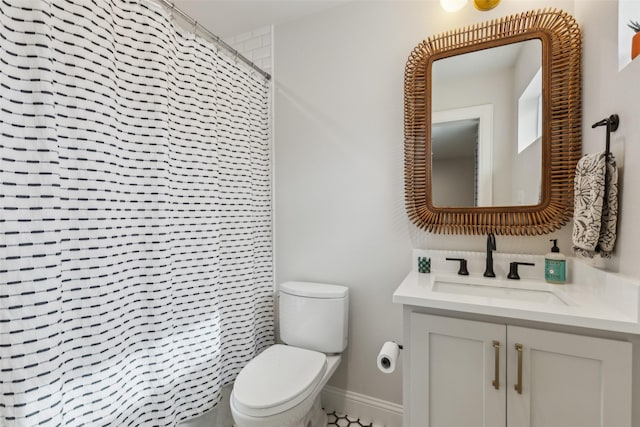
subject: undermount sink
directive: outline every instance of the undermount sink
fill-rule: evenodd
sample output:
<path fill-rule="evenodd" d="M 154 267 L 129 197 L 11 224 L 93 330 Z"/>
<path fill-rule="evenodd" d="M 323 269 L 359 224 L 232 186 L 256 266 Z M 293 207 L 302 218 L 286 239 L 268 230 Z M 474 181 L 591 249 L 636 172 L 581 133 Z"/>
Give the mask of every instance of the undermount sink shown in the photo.
<path fill-rule="evenodd" d="M 453 276 L 433 275 L 432 292 L 483 297 L 528 302 L 532 303 L 567 306 L 571 304 L 557 294 L 545 283 L 539 283 L 532 281 L 509 281 L 497 279 L 484 278 L 464 276 Z"/>

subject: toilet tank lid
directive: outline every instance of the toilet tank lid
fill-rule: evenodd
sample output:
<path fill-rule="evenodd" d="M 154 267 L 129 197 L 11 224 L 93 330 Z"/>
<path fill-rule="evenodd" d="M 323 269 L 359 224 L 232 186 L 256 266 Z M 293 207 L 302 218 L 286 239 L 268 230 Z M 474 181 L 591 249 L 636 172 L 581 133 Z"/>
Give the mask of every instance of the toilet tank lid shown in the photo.
<path fill-rule="evenodd" d="M 298 281 L 289 281 L 281 284 L 280 289 L 281 291 L 292 295 L 314 298 L 345 298 L 348 294 L 348 288 L 344 286 L 330 284 Z"/>

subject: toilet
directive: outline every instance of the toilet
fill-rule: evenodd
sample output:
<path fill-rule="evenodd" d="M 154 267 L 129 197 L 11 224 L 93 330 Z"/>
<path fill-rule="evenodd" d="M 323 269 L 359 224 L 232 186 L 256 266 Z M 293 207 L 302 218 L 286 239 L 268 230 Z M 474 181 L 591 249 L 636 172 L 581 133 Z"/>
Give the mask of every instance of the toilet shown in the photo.
<path fill-rule="evenodd" d="M 341 360 L 340 354 L 346 348 L 348 335 L 348 288 L 336 285 L 295 281 L 281 284 L 278 294 L 280 338 L 284 344 L 276 344 L 266 349 L 247 364 L 237 376 L 230 399 L 231 411 L 236 427 L 326 427 L 327 417 L 321 407 L 320 394 L 324 386 L 335 371 Z"/>

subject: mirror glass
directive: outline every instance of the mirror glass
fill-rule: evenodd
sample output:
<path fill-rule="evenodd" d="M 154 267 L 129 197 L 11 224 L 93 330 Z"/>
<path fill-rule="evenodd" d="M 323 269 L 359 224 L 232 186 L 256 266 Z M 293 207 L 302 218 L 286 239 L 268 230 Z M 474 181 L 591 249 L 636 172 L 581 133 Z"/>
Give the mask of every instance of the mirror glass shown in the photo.
<path fill-rule="evenodd" d="M 541 202 L 543 106 L 542 93 L 542 44 L 540 39 L 532 39 L 438 59 L 432 63 L 431 105 L 432 109 L 432 165 L 431 172 L 433 205 L 443 207 L 524 206 L 536 205 Z"/>

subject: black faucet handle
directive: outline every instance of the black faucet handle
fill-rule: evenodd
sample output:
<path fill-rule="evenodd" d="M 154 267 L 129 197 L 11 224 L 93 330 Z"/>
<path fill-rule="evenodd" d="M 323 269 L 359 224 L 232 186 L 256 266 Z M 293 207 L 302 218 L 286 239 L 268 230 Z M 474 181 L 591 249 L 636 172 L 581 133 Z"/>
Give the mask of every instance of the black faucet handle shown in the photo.
<path fill-rule="evenodd" d="M 458 273 L 456 274 L 461 275 L 469 275 L 469 273 L 467 269 L 467 260 L 463 258 L 451 258 L 447 257 L 446 260 L 451 261 L 457 261 L 460 263 Z"/>
<path fill-rule="evenodd" d="M 496 250 L 496 242 L 495 235 L 491 232 L 490 231 L 487 235 L 487 250 Z"/>
<path fill-rule="evenodd" d="M 535 264 L 534 263 L 524 262 L 510 262 L 510 269 L 509 273 L 507 277 L 508 279 L 519 280 L 520 278 L 518 272 L 518 266 L 521 265 L 534 266 Z"/>

